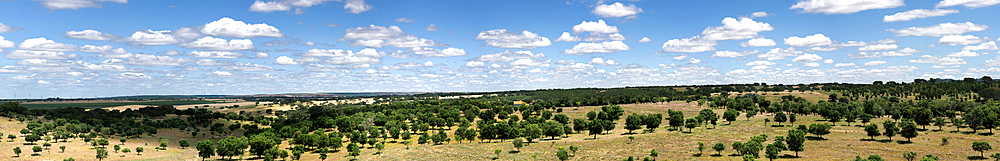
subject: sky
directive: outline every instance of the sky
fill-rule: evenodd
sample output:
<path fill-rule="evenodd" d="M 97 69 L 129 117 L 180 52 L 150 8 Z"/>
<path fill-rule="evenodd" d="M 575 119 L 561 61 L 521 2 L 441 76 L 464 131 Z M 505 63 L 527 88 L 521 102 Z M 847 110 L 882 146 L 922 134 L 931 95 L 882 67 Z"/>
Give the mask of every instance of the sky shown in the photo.
<path fill-rule="evenodd" d="M 1000 57 L 997 45 L 1000 23 L 996 18 L 999 0 L 961 0 L 923 1 L 884 0 L 681 1 L 677 0 L 605 1 L 579 0 L 560 1 L 494 0 L 470 1 L 448 0 L 414 1 L 346 0 L 167 1 L 90 0 L 15 0 L 0 2 L 0 98 L 83 98 L 130 95 L 205 94 L 257 94 L 335 92 L 468 92 L 568 88 L 761 83 L 775 84 L 826 83 L 870 83 L 876 80 L 910 82 L 916 78 L 977 78 L 1000 73 Z"/>

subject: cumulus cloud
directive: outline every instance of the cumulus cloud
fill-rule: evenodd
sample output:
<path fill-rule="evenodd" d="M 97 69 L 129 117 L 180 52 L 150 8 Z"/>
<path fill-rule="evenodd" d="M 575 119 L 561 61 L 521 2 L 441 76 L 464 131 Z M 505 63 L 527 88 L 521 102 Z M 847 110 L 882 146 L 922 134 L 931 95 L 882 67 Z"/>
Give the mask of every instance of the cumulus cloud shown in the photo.
<path fill-rule="evenodd" d="M 276 28 L 263 23 L 259 24 L 248 24 L 241 21 L 237 21 L 227 17 L 224 17 L 220 19 L 206 24 L 200 31 L 202 33 L 208 35 L 226 37 L 251 38 L 256 37 L 280 37 L 284 35 Z"/>
<path fill-rule="evenodd" d="M 889 50 L 893 50 L 898 48 L 898 46 L 894 44 L 873 44 L 867 46 L 859 47 L 858 51 L 876 51 Z"/>
<path fill-rule="evenodd" d="M 466 55 L 468 53 L 464 51 L 464 49 L 454 48 L 438 49 L 423 47 L 424 48 L 419 47 L 415 47 L 410 49 L 412 53 L 421 57 L 450 57 Z"/>
<path fill-rule="evenodd" d="M 885 61 L 870 61 L 865 63 L 862 65 L 867 66 L 874 66 L 878 65 L 887 64 L 887 62 Z"/>
<path fill-rule="evenodd" d="M 579 41 L 581 40 L 579 37 L 573 36 L 568 32 L 563 32 L 560 37 L 559 37 L 554 41 L 557 42 L 563 41 L 566 42 L 570 42 Z"/>
<path fill-rule="evenodd" d="M 191 59 L 183 58 L 175 58 L 167 56 L 160 56 L 144 54 L 136 54 L 134 58 L 129 59 L 125 64 L 140 66 L 176 66 L 193 61 Z"/>
<path fill-rule="evenodd" d="M 943 0 L 936 4 L 936 8 L 939 8 L 955 6 L 960 5 L 964 6 L 968 8 L 977 8 L 995 5 L 1000 4 L 1000 0 Z"/>
<path fill-rule="evenodd" d="M 744 65 L 749 66 L 768 66 L 775 65 L 777 64 L 769 61 L 752 61 L 754 62 L 749 62 Z"/>
<path fill-rule="evenodd" d="M 471 60 L 481 62 L 491 62 L 489 63 L 498 62 L 510 62 L 514 60 L 520 59 L 531 58 L 545 58 L 545 55 L 542 53 L 534 54 L 530 51 L 518 51 L 512 52 L 508 50 L 503 52 L 491 54 L 485 54 L 471 59 Z"/>
<path fill-rule="evenodd" d="M 959 13 L 959 10 L 950 9 L 944 10 L 946 9 L 936 9 L 932 10 L 924 9 L 915 9 L 907 11 L 903 12 L 900 12 L 892 15 L 888 15 L 884 16 L 883 20 L 884 22 L 907 21 L 914 19 L 926 18 L 931 17 L 943 16 L 954 13 Z"/>
<path fill-rule="evenodd" d="M 755 12 L 751 14 L 750 18 L 765 17 L 767 17 L 769 14 L 763 11 L 757 11 L 759 12 Z"/>
<path fill-rule="evenodd" d="M 903 29 L 887 29 L 886 31 L 895 33 L 895 36 L 927 36 L 936 37 L 948 35 L 955 35 L 962 34 L 967 32 L 982 31 L 990 28 L 986 25 L 978 25 L 971 22 L 966 22 L 964 23 L 942 23 L 937 25 L 924 27 L 911 27 Z"/>
<path fill-rule="evenodd" d="M 88 40 L 104 40 L 109 41 L 118 39 L 118 37 L 112 34 L 106 33 L 102 33 L 98 31 L 94 30 L 86 29 L 88 30 L 78 31 L 67 31 L 64 35 L 69 38 Z"/>
<path fill-rule="evenodd" d="M 39 0 L 42 6 L 52 10 L 69 9 L 75 10 L 82 8 L 100 8 L 104 7 L 102 6 L 101 2 L 127 3 L 127 0 Z"/>
<path fill-rule="evenodd" d="M 130 53 L 122 48 L 118 48 L 116 49 L 104 52 L 101 52 L 101 54 L 97 56 L 99 57 L 108 58 L 116 58 L 125 59 L 132 58 L 135 56 L 131 53 Z"/>
<path fill-rule="evenodd" d="M 939 43 L 948 45 L 953 46 L 962 45 L 966 45 L 984 42 L 987 39 L 980 38 L 976 36 L 970 35 L 947 35 L 945 36 L 944 36 L 939 39 Z"/>
<path fill-rule="evenodd" d="M 523 68 L 521 69 L 528 67 L 549 67 L 550 65 L 550 60 L 542 60 L 524 59 L 519 59 L 509 63 L 511 65 L 516 67 L 514 68 Z"/>
<path fill-rule="evenodd" d="M 844 67 L 860 67 L 854 63 L 838 63 L 833 66 L 835 67 L 839 67 L 837 68 Z"/>
<path fill-rule="evenodd" d="M 430 31 L 438 31 L 439 29 L 436 25 L 432 23 L 433 24 L 429 24 L 425 29 L 425 30 Z"/>
<path fill-rule="evenodd" d="M 822 66 L 818 63 L 814 62 L 807 62 L 809 63 L 804 63 L 803 66 L 806 67 L 818 67 Z"/>
<path fill-rule="evenodd" d="M 67 54 L 62 52 L 46 51 L 22 50 L 16 50 L 5 53 L 5 57 L 9 59 L 30 59 L 34 58 L 39 59 L 74 59 L 80 57 L 76 54 Z"/>
<path fill-rule="evenodd" d="M 776 44 L 776 42 L 771 39 L 763 38 L 754 38 L 745 42 L 741 42 L 740 45 L 743 47 L 758 47 L 775 46 Z"/>
<path fill-rule="evenodd" d="M 462 67 L 471 68 L 478 68 L 485 67 L 485 63 L 484 62 L 474 61 L 469 61 Z"/>
<path fill-rule="evenodd" d="M 201 58 L 212 58 L 229 59 L 238 58 L 244 56 L 241 54 L 232 52 L 222 51 L 193 51 L 188 54 L 188 56 L 189 56 Z"/>
<path fill-rule="evenodd" d="M 2 48 L 11 48 L 15 47 L 15 46 L 14 42 L 9 40 L 5 40 L 5 37 L 1 36 L 0 37 L 0 52 L 2 52 Z"/>
<path fill-rule="evenodd" d="M 699 59 L 693 58 L 689 58 L 688 62 L 691 64 L 695 64 L 703 62 Z"/>
<path fill-rule="evenodd" d="M 974 46 L 966 46 L 961 49 L 965 50 L 997 50 L 999 49 L 996 44 L 995 41 L 991 41 L 984 43 Z"/>
<path fill-rule="evenodd" d="M 395 22 L 405 23 L 414 22 L 412 21 L 414 20 L 410 19 L 403 17 L 402 17 L 397 19 L 396 18 Z"/>
<path fill-rule="evenodd" d="M 18 30 L 19 30 L 19 27 L 14 27 L 1 23 L 0 24 L 0 33 L 4 33 L 13 31 Z"/>
<path fill-rule="evenodd" d="M 874 58 L 887 57 L 891 57 L 908 56 L 918 52 L 924 52 L 919 50 L 908 48 L 908 47 L 903 49 L 895 51 L 881 52 L 860 52 L 857 54 L 848 54 L 848 57 L 851 58 L 857 59 L 864 58 Z"/>
<path fill-rule="evenodd" d="M 757 50 L 748 50 L 746 51 L 739 52 L 731 51 L 716 51 L 715 54 L 711 55 L 710 57 L 714 58 L 719 57 L 723 57 L 734 58 L 747 56 L 758 53 L 760 52 Z"/>
<path fill-rule="evenodd" d="M 180 44 L 179 46 L 185 48 L 209 50 L 235 51 L 240 50 L 248 50 L 254 48 L 253 43 L 250 39 L 235 39 L 227 41 L 227 40 L 220 38 L 216 38 L 209 36 L 207 36 L 196 40 L 192 42 Z"/>
<path fill-rule="evenodd" d="M 603 4 L 597 5 L 591 13 L 602 17 L 615 18 L 625 17 L 628 18 L 635 18 L 635 15 L 639 13 L 643 13 L 642 9 L 632 4 L 627 5 L 617 2 L 613 4 Z"/>
<path fill-rule="evenodd" d="M 664 44 L 661 51 L 666 52 L 684 52 L 691 53 L 698 52 L 713 51 L 715 50 L 714 46 L 718 43 L 715 41 L 705 39 L 699 36 L 694 36 L 694 37 L 682 39 L 674 39 L 666 41 Z"/>
<path fill-rule="evenodd" d="M 872 9 L 884 9 L 904 6 L 903 0 L 880 0 L 876 1 L 856 0 L 807 0 L 803 1 L 800 1 L 789 8 L 792 9 L 801 9 L 802 12 L 811 13 L 838 14 L 849 14 Z"/>
<path fill-rule="evenodd" d="M 339 41 L 354 41 L 349 44 L 351 46 L 359 46 L 377 48 L 388 46 L 403 48 L 423 47 L 432 46 L 439 46 L 432 40 L 426 39 L 405 33 L 397 26 L 386 27 L 382 26 L 371 25 L 367 27 L 363 27 L 349 28 L 345 30 L 345 35 L 340 38 Z"/>
<path fill-rule="evenodd" d="M 953 52 L 945 56 L 948 57 L 973 57 L 987 54 L 989 53 L 983 52 L 984 53 L 979 53 L 967 50 L 962 50 L 964 51 L 957 52 Z"/>
<path fill-rule="evenodd" d="M 292 65 L 299 64 L 295 62 L 294 59 L 286 56 L 281 56 L 277 58 L 276 59 L 274 63 L 274 64 L 283 65 Z"/>
<path fill-rule="evenodd" d="M 643 37 L 643 38 L 638 41 L 638 42 L 643 43 L 649 42 L 652 40 L 647 37 Z"/>
<path fill-rule="evenodd" d="M 138 31 L 134 33 L 129 37 L 125 38 L 124 40 L 132 44 L 137 45 L 160 45 L 175 44 L 197 38 L 202 36 L 198 33 L 192 28 L 182 28 L 175 31 L 168 30 L 164 30 L 154 31 L 155 30 Z"/>
<path fill-rule="evenodd" d="M 817 61 L 824 59 L 818 55 L 814 54 L 805 54 L 798 56 L 791 61 L 799 63 Z"/>
<path fill-rule="evenodd" d="M 813 35 L 804 37 L 792 36 L 784 39 L 784 43 L 790 46 L 820 46 L 829 45 L 833 43 L 831 39 L 822 34 L 815 34 Z"/>
<path fill-rule="evenodd" d="M 182 53 L 182 52 L 174 50 L 166 50 L 168 51 L 158 52 L 158 54 L 168 56 L 178 55 Z"/>
<path fill-rule="evenodd" d="M 220 70 L 235 71 L 271 71 L 275 70 L 271 67 L 263 65 L 248 63 L 236 63 L 236 64 L 228 66 L 224 66 L 219 68 Z"/>
<path fill-rule="evenodd" d="M 363 0 L 347 0 L 345 5 L 344 8 L 347 13 L 351 13 L 358 14 L 368 11 L 374 8 L 373 6 L 368 4 Z"/>
<path fill-rule="evenodd" d="M 285 3 L 278 1 L 265 2 L 257 0 L 253 3 L 249 9 L 249 11 L 258 12 L 263 12 L 268 13 L 276 11 L 287 11 L 291 9 L 291 6 Z"/>
<path fill-rule="evenodd" d="M 620 65 L 620 63 L 614 62 L 616 61 L 610 59 L 606 60 L 605 60 L 601 58 L 594 58 L 587 64 L 599 65 L 603 65 L 607 66 L 612 65 Z"/>
<path fill-rule="evenodd" d="M 551 42 L 548 38 L 539 36 L 538 34 L 533 33 L 529 31 L 515 31 L 509 32 L 505 29 L 495 29 L 487 31 L 480 32 L 477 36 L 476 40 L 484 40 L 487 46 L 491 46 L 501 48 L 509 48 L 532 49 L 551 45 Z"/>
<path fill-rule="evenodd" d="M 834 63 L 834 60 L 830 59 L 827 59 L 822 62 L 825 64 L 830 64 Z"/>
<path fill-rule="evenodd" d="M 943 57 L 927 55 L 923 55 L 918 59 L 913 59 L 908 62 L 913 63 L 925 63 L 939 65 L 953 65 L 966 64 L 966 63 L 963 58 L 949 57 Z"/>
<path fill-rule="evenodd" d="M 793 47 L 790 47 L 785 49 L 777 48 L 771 49 L 771 50 L 763 54 L 757 55 L 757 59 L 767 60 L 771 61 L 784 59 L 788 57 L 798 56 L 806 54 L 806 53 L 797 50 Z"/>
<path fill-rule="evenodd" d="M 607 34 L 614 33 L 618 33 L 619 31 L 617 27 L 615 26 L 610 26 L 606 24 L 604 20 L 598 20 L 597 22 L 589 21 L 584 21 L 577 25 L 573 26 L 573 32 L 576 33 L 588 32 L 599 33 L 603 33 Z"/>
<path fill-rule="evenodd" d="M 999 56 L 992 58 L 985 61 L 986 66 L 1000 66 L 1000 56 Z"/>
<path fill-rule="evenodd" d="M 625 44 L 621 41 L 608 41 L 610 42 L 592 43 L 581 43 L 574 46 L 573 48 L 564 50 L 562 53 L 566 54 L 575 55 L 579 55 L 597 53 L 611 53 L 621 51 L 629 50 L 631 48 Z"/>
<path fill-rule="evenodd" d="M 738 20 L 735 18 L 729 17 L 725 17 L 722 22 L 723 26 L 712 27 L 708 27 L 700 34 L 704 35 L 704 38 L 710 40 L 738 40 L 754 38 L 759 36 L 757 32 L 770 31 L 775 29 L 767 23 L 757 22 L 750 18 L 741 18 Z"/>
<path fill-rule="evenodd" d="M 349 50 L 333 49 L 328 50 L 322 49 L 312 49 L 302 54 L 305 58 L 294 60 L 298 63 L 305 62 L 318 62 L 336 65 L 347 65 L 370 64 L 378 64 L 382 56 L 386 55 L 382 52 L 377 52 L 375 49 L 367 48 L 356 53 Z"/>
<path fill-rule="evenodd" d="M 77 50 L 77 46 L 70 44 L 58 43 L 47 39 L 43 37 L 37 38 L 31 38 L 24 41 L 19 45 L 19 49 L 28 50 L 51 51 L 73 51 Z"/>

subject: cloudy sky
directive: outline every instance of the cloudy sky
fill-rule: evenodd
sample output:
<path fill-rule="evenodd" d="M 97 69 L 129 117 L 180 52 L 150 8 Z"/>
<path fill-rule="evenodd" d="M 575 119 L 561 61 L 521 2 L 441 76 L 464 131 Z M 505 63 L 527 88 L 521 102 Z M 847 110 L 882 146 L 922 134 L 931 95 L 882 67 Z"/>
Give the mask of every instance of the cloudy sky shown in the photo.
<path fill-rule="evenodd" d="M 978 77 L 1000 73 L 1000 58 L 997 54 L 1000 22 L 996 20 L 998 0 L 958 0 L 924 1 L 883 0 L 868 2 L 860 0 L 735 1 L 436 1 L 292 0 L 225 1 L 15 0 L 0 2 L 0 86 L 0 98 L 83 97 L 153 94 L 238 94 L 376 91 L 485 91 L 560 88 L 747 83 L 791 84 L 821 82 L 869 83 L 876 80 L 911 81 L 915 78 L 951 78 Z"/>

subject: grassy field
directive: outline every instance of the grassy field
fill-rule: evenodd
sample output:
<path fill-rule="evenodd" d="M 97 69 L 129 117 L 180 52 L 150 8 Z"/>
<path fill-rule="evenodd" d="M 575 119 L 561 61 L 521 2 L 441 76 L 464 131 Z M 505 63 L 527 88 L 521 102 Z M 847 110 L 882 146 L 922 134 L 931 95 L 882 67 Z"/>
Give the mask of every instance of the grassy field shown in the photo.
<path fill-rule="evenodd" d="M 167 101 L 127 101 L 107 102 L 85 103 L 34 103 L 20 104 L 29 109 L 51 109 L 67 107 L 78 107 L 90 109 L 93 108 L 98 108 L 111 107 L 131 105 L 150 105 L 154 106 L 161 105 L 181 105 L 202 104 L 206 104 L 217 103 L 213 101 L 197 100 L 171 100 Z"/>
<path fill-rule="evenodd" d="M 389 139 L 385 149 L 379 154 L 376 149 L 364 145 L 358 160 L 558 160 L 554 154 L 558 147 L 579 146 L 580 150 L 569 160 L 620 160 L 629 156 L 643 157 L 648 156 L 650 150 L 655 149 L 660 153 L 657 160 L 742 160 L 730 146 L 735 141 L 745 142 L 757 134 L 767 134 L 769 137 L 765 144 L 773 142 L 775 136 L 783 136 L 796 125 L 826 122 L 816 115 L 798 116 L 798 121 L 792 124 L 786 122 L 777 127 L 775 121 L 765 125 L 764 119 L 774 117 L 770 114 L 760 114 L 748 119 L 743 115 L 730 124 L 722 120 L 717 127 L 697 127 L 692 132 L 671 130 L 666 120 L 655 132 L 640 132 L 625 135 L 624 118 L 631 114 L 666 113 L 670 109 L 682 111 L 686 117 L 695 117 L 702 108 L 695 103 L 671 102 L 621 105 L 626 112 L 613 131 L 597 136 L 582 134 L 570 134 L 564 137 L 538 139 L 517 151 L 509 141 L 504 142 L 494 141 L 488 142 L 480 140 L 459 142 L 453 141 L 441 145 L 415 144 L 418 134 L 414 134 L 413 144 L 408 147 L 395 142 L 401 141 Z M 848 126 L 846 122 L 838 122 L 827 136 L 820 137 L 808 133 L 804 151 L 795 156 L 795 152 L 783 151 L 780 160 L 851 160 L 856 156 L 864 157 L 870 154 L 877 154 L 888 160 L 906 160 L 901 156 L 905 152 L 915 152 L 920 156 L 930 154 L 945 160 L 967 160 L 977 158 L 980 153 L 971 149 L 971 141 L 984 141 L 1000 146 L 995 136 L 988 134 L 975 134 L 965 126 L 958 132 L 954 126 L 946 126 L 940 131 L 935 127 L 928 126 L 928 130 L 921 130 L 918 137 L 912 138 L 912 142 L 899 142 L 907 139 L 897 135 L 890 140 L 883 136 L 870 140 L 858 122 Z M 188 133 L 172 129 L 160 129 L 159 134 L 130 139 L 123 146 L 132 149 L 141 146 L 147 150 L 141 156 L 133 152 L 127 154 L 110 150 L 108 160 L 199 160 L 195 148 L 180 149 L 176 141 L 184 139 L 194 142 L 206 139 L 218 140 L 226 136 L 239 136 L 242 130 L 226 135 L 192 137 Z M 24 139 L 20 136 L 11 143 L 4 139 L 0 144 L 0 160 L 59 160 L 72 157 L 78 160 L 95 160 L 94 149 L 80 139 L 71 139 L 67 142 L 54 143 L 50 150 L 32 156 L 31 145 L 22 144 Z M 601 109 L 597 106 L 566 107 L 563 113 L 572 119 L 585 117 L 586 112 Z M 15 134 L 26 124 L 0 118 L 0 133 Z M 328 155 L 328 160 L 351 160 L 343 147 Z M 170 148 L 164 152 L 152 149 L 158 144 L 158 138 L 170 139 Z M 711 146 L 720 142 L 727 147 L 718 156 Z M 319 154 L 307 152 L 300 160 L 319 160 Z M 20 146 L 23 152 L 20 157 L 15 157 L 11 149 Z M 707 148 L 703 153 L 697 150 L 697 142 L 704 142 Z M 261 160 L 247 153 L 242 157 L 251 160 Z M 949 144 L 942 144 L 941 137 L 950 137 Z M 292 146 L 286 141 L 279 147 L 288 149 Z M 65 153 L 59 152 L 58 146 L 68 146 Z M 503 149 L 498 159 L 493 149 Z M 876 118 L 871 122 L 881 122 L 889 118 Z M 987 156 L 1000 151 L 1000 150 L 985 151 Z M 111 138 L 111 145 L 119 143 L 117 138 Z M 447 129 L 449 136 L 453 136 L 454 128 Z M 713 109 L 721 116 L 723 109 Z M 629 141 L 628 136 L 633 136 L 636 140 Z M 229 125 L 224 119 L 218 121 Z M 216 156 L 208 160 L 220 159 Z"/>

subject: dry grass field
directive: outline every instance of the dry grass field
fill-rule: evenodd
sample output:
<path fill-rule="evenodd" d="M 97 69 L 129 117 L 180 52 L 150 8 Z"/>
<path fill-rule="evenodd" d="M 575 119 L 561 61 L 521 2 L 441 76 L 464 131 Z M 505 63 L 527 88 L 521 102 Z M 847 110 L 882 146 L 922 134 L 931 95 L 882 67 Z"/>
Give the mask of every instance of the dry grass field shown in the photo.
<path fill-rule="evenodd" d="M 660 153 L 657 160 L 741 160 L 729 146 L 736 141 L 744 142 L 754 135 L 765 134 L 769 136 L 767 144 L 772 142 L 774 136 L 785 135 L 787 130 L 794 128 L 790 123 L 783 123 L 779 128 L 774 121 L 765 126 L 764 118 L 772 118 L 773 114 L 759 114 L 749 120 L 742 114 L 731 125 L 723 120 L 715 127 L 697 127 L 692 132 L 671 130 L 666 120 L 655 132 L 640 132 L 625 135 L 624 118 L 631 114 L 666 113 L 670 109 L 683 111 L 686 117 L 695 117 L 702 108 L 695 102 L 669 102 L 621 105 L 626 112 L 613 131 L 597 136 L 596 141 L 591 134 L 571 134 L 554 140 L 547 138 L 539 139 L 516 152 L 509 139 L 505 142 L 464 141 L 460 143 L 453 141 L 441 145 L 415 144 L 418 134 L 414 134 L 413 144 L 409 148 L 390 138 L 385 149 L 379 154 L 376 149 L 364 146 L 358 160 L 558 160 L 555 155 L 557 147 L 579 146 L 580 150 L 569 160 L 620 160 L 628 156 L 647 157 L 650 150 L 655 149 Z M 797 159 L 794 152 L 784 151 L 778 160 L 851 160 L 856 156 L 864 157 L 870 154 L 877 154 L 888 160 L 906 160 L 901 156 L 905 152 L 915 151 L 919 156 L 930 154 L 945 160 L 969 160 L 980 153 L 971 149 L 971 141 L 985 141 L 1000 146 L 995 136 L 971 134 L 971 129 L 963 127 L 961 132 L 956 132 L 954 126 L 945 126 L 943 131 L 938 131 L 936 127 L 928 126 L 928 130 L 919 131 L 919 136 L 911 139 L 912 143 L 898 142 L 906 139 L 897 135 L 890 141 L 885 136 L 870 140 L 859 123 L 838 122 L 828 134 L 819 139 L 810 133 L 806 136 L 813 139 L 805 141 L 805 151 L 799 152 Z M 129 139 L 122 148 L 144 147 L 146 151 L 141 154 L 116 152 L 109 146 L 109 160 L 199 160 L 193 143 L 205 139 L 220 139 L 226 136 L 240 136 L 242 130 L 226 135 L 192 137 L 188 133 L 173 129 L 160 129 L 157 135 Z M 30 148 L 35 145 L 25 145 L 18 131 L 26 124 L 0 118 L 0 133 L 19 135 L 12 143 L 7 138 L 0 142 L 0 160 L 60 160 L 71 157 L 77 160 L 96 160 L 94 148 L 77 138 L 64 142 L 54 142 L 50 149 L 33 156 Z M 599 106 L 565 107 L 563 113 L 572 119 L 585 118 L 586 113 L 593 110 L 601 110 Z M 799 116 L 796 125 L 824 122 L 818 115 Z M 328 160 L 351 160 L 343 147 L 328 155 Z M 280 109 L 288 107 L 248 106 L 239 108 L 223 110 L 229 112 L 243 110 L 249 111 L 262 110 L 267 108 Z M 159 138 L 170 139 L 169 148 L 165 151 L 154 150 Z M 823 93 L 794 93 L 813 101 L 826 98 Z M 192 147 L 181 149 L 176 141 L 183 139 L 192 141 Z M 711 146 L 720 142 L 727 146 L 718 156 Z M 305 153 L 300 160 L 319 160 L 319 154 Z M 708 148 L 701 154 L 697 149 L 697 142 L 704 142 Z M 21 157 L 15 157 L 12 147 L 22 147 Z M 262 160 L 246 153 L 243 158 L 250 160 Z M 112 145 L 121 144 L 116 137 L 109 139 Z M 942 144 L 941 137 L 951 137 L 948 144 Z M 497 159 L 492 149 L 503 149 Z M 291 147 L 286 140 L 280 147 L 287 149 Z M 67 146 L 66 152 L 60 152 L 58 146 Z M 713 109 L 720 117 L 724 109 Z M 871 122 L 880 122 L 889 118 L 877 118 Z M 761 95 L 779 97 L 784 94 L 774 95 L 769 93 Z M 456 128 L 450 128 L 447 133 L 451 136 Z M 987 156 L 1000 150 L 986 151 Z M 636 138 L 631 141 L 627 140 L 630 135 Z M 220 159 L 216 156 L 210 159 Z M 202 129 L 203 133 L 209 129 Z"/>

